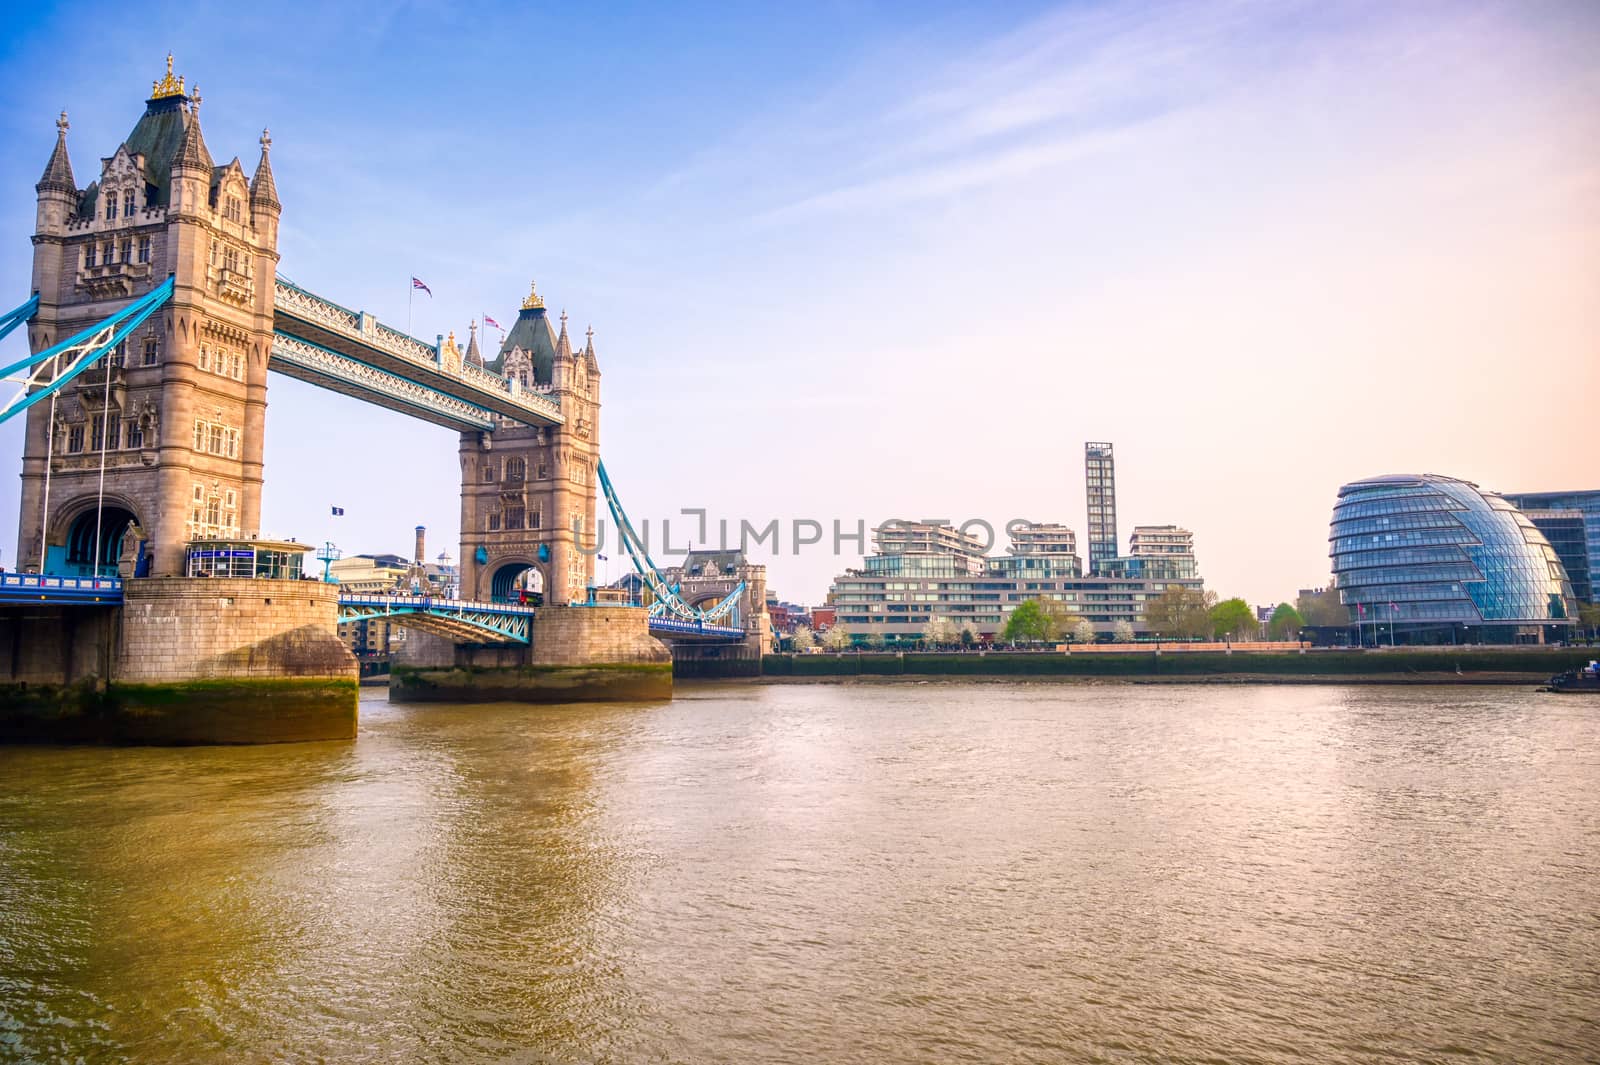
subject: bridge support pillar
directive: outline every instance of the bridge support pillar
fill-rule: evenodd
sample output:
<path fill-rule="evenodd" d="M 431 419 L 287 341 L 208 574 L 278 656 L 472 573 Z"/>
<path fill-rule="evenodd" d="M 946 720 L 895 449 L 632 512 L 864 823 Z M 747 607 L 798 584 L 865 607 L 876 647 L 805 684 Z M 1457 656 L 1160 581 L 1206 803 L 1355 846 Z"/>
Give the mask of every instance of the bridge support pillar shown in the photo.
<path fill-rule="evenodd" d="M 167 744 L 245 744 L 353 738 L 357 729 L 357 662 L 337 636 L 337 588 L 320 582 L 235 579 L 152 578 L 125 581 L 123 608 L 98 609 L 81 622 L 74 615 L 69 652 L 56 649 L 52 642 L 68 620 L 55 621 L 32 608 L 9 608 L 0 615 L 0 641 L 10 637 L 0 683 L 0 741 L 88 742 Z M 85 608 L 59 607 L 52 614 Z"/>
<path fill-rule="evenodd" d="M 653 701 L 672 697 L 672 653 L 649 634 L 647 613 L 644 608 L 623 606 L 574 607 L 557 606 L 541 609 L 532 622 L 532 644 L 528 647 L 484 647 L 452 644 L 438 637 L 418 639 L 419 633 L 409 631 L 405 647 L 391 667 L 390 699 L 399 702 L 498 702 L 569 703 L 603 701 Z"/>

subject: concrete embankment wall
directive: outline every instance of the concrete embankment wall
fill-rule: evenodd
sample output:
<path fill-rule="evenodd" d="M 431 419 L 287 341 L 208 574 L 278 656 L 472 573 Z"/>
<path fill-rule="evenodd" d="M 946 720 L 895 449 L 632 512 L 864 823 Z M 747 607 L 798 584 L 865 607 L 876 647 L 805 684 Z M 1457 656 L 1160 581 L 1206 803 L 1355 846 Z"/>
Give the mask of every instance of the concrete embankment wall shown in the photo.
<path fill-rule="evenodd" d="M 1521 683 L 1540 680 L 1586 663 L 1596 652 L 1583 649 L 1459 649 L 1344 652 L 1185 652 L 1171 655 L 1145 651 L 1110 654 L 1011 653 L 914 653 L 774 654 L 763 658 L 763 677 L 797 680 L 869 676 L 1062 678 L 1116 678 L 1158 680 L 1378 681 L 1392 683 Z"/>
<path fill-rule="evenodd" d="M 357 662 L 337 636 L 337 587 L 314 582 L 156 578 L 127 581 L 121 610 L 65 607 L 46 612 L 14 607 L 0 612 L 0 643 L 10 638 L 0 692 L 0 741 L 188 743 L 254 743 L 353 738 L 357 727 Z"/>

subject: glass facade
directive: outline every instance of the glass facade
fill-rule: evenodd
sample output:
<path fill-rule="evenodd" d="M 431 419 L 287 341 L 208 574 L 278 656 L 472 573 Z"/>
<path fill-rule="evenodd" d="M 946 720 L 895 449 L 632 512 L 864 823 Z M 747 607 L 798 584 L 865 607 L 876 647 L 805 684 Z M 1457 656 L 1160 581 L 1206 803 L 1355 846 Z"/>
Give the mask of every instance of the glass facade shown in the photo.
<path fill-rule="evenodd" d="M 1523 511 L 1575 511 L 1582 515 L 1584 527 L 1585 564 L 1580 568 L 1588 574 L 1588 595 L 1578 590 L 1576 569 L 1569 564 L 1569 574 L 1573 579 L 1579 598 L 1595 603 L 1600 581 L 1600 490 L 1585 491 L 1526 493 L 1507 493 L 1505 498 Z M 1563 552 L 1563 545 L 1552 542 L 1565 563 L 1569 556 Z M 1535 525 L 1539 524 L 1540 518 L 1534 517 Z"/>
<path fill-rule="evenodd" d="M 1574 592 L 1557 553 L 1532 521 L 1507 500 L 1465 481 L 1434 475 L 1396 475 L 1358 481 L 1340 488 L 1330 527 L 1330 553 L 1342 603 L 1349 609 L 1352 626 L 1371 627 L 1371 638 L 1413 642 L 1505 642 L 1564 638 L 1575 616 Z"/>
<path fill-rule="evenodd" d="M 1112 444 L 1108 442 L 1086 442 L 1085 447 L 1085 475 L 1087 508 L 1089 565 L 1091 573 L 1098 573 L 1102 562 L 1118 556 L 1114 457 Z"/>

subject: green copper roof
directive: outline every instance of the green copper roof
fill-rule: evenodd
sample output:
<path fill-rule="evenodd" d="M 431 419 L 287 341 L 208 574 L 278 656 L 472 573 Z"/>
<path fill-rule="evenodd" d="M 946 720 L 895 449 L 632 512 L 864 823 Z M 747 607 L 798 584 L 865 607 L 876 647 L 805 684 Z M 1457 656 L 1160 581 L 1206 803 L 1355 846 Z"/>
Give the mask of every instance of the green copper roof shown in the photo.
<path fill-rule="evenodd" d="M 163 206 L 170 204 L 170 174 L 172 163 L 180 148 L 192 119 L 186 106 L 184 96 L 148 100 L 146 110 L 124 142 L 130 154 L 142 154 L 145 158 L 144 165 L 146 181 L 157 189 L 152 203 Z M 200 153 L 206 153 L 202 138 L 197 146 Z M 211 165 L 208 152 L 204 161 L 208 169 Z"/>
<path fill-rule="evenodd" d="M 506 355 L 514 348 L 519 347 L 532 358 L 536 383 L 546 385 L 552 382 L 556 338 L 545 309 L 541 307 L 522 309 L 500 348 L 497 358 L 490 368 L 502 373 Z"/>

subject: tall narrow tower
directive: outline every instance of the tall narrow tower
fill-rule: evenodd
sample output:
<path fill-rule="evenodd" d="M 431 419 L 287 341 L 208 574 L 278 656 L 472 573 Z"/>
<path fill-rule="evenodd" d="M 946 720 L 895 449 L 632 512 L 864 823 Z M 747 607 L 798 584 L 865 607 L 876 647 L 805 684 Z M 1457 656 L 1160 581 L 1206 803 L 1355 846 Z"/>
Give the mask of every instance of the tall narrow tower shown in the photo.
<path fill-rule="evenodd" d="M 582 351 L 573 351 L 564 311 L 556 331 L 537 292 L 531 290 L 497 355 L 486 367 L 506 377 L 514 389 L 546 393 L 559 404 L 564 420 L 560 426 L 536 427 L 504 421 L 491 433 L 462 433 L 461 594 L 470 599 L 511 599 L 530 592 L 553 606 L 583 601 L 594 580 L 600 376 L 591 329 Z"/>
<path fill-rule="evenodd" d="M 1085 480 L 1086 486 L 1089 566 L 1091 574 L 1098 574 L 1105 560 L 1116 557 L 1118 553 L 1113 445 L 1108 442 L 1086 442 L 1085 447 Z"/>
<path fill-rule="evenodd" d="M 173 76 L 169 55 L 166 76 L 154 82 L 142 116 L 85 189 L 77 189 L 67 151 L 65 114 L 58 122 L 58 140 L 39 184 L 32 279 L 41 301 L 28 338 L 35 353 L 103 319 L 172 277 L 176 288 L 170 303 L 56 396 L 29 409 L 24 448 L 17 568 L 68 574 L 114 573 L 130 527 L 144 544 L 143 573 L 180 574 L 188 539 L 253 535 L 259 530 L 263 436 L 280 212 L 269 161 L 270 138 L 264 132 L 254 180 L 247 178 L 238 159 L 216 166 L 201 134 L 199 92 Z"/>

